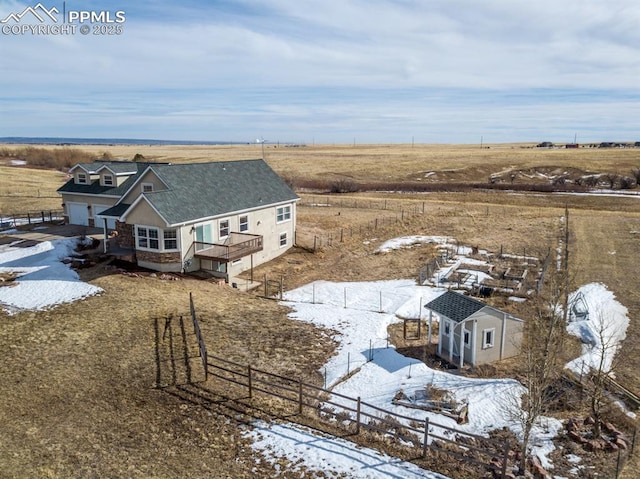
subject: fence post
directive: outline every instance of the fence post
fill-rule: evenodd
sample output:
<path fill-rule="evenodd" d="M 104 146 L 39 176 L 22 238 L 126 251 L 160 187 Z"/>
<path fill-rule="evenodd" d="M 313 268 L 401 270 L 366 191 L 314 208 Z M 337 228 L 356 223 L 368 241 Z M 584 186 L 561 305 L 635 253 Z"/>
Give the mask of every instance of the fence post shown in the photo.
<path fill-rule="evenodd" d="M 361 399 L 359 396 L 357 399 L 357 406 L 356 425 L 356 434 L 357 436 L 360 432 L 361 411 Z"/>
<path fill-rule="evenodd" d="M 505 441 L 505 448 L 503 457 L 503 461 L 501 475 L 501 479 L 505 479 L 506 478 L 506 474 L 508 462 L 508 458 L 510 449 L 510 445 L 509 441 Z"/>
<path fill-rule="evenodd" d="M 303 404 L 303 386 L 302 379 L 299 379 L 299 401 L 298 414 L 300 415 L 302 414 Z"/>
<path fill-rule="evenodd" d="M 424 432 L 423 443 L 423 450 L 422 455 L 423 459 L 426 458 L 428 449 L 428 445 L 429 425 L 429 417 L 425 418 Z"/>
<path fill-rule="evenodd" d="M 342 228 L 341 227 L 340 234 L 340 241 L 342 244 L 343 240 L 343 234 L 344 232 Z"/>
<path fill-rule="evenodd" d="M 44 224 L 45 220 L 45 215 L 44 211 L 41 211 L 42 221 Z"/>
<path fill-rule="evenodd" d="M 369 355 L 369 361 L 372 361 L 373 359 L 372 342 L 371 338 L 370 340 Z"/>
<path fill-rule="evenodd" d="M 248 380 L 249 396 L 250 400 L 252 397 L 252 369 L 250 363 L 248 366 Z"/>
<path fill-rule="evenodd" d="M 30 213 L 28 211 L 27 214 L 28 224 L 32 224 L 31 223 Z M 14 222 L 15 224 L 15 221 Z"/>
<path fill-rule="evenodd" d="M 619 448 L 618 453 L 616 468 L 616 473 L 615 478 L 618 479 L 621 471 L 621 451 Z"/>
<path fill-rule="evenodd" d="M 635 428 L 630 451 L 630 454 L 633 454 L 636 442 L 637 436 L 637 432 L 638 432 L 637 428 Z"/>
<path fill-rule="evenodd" d="M 347 376 L 350 372 L 350 351 L 348 354 L 347 374 Z"/>
<path fill-rule="evenodd" d="M 52 222 L 52 211 L 49 211 L 49 221 Z"/>

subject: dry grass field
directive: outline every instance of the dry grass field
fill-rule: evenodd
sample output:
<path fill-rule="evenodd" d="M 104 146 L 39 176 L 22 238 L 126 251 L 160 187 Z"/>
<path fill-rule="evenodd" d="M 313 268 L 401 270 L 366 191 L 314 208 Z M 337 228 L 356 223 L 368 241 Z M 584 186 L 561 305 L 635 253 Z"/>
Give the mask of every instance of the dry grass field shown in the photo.
<path fill-rule="evenodd" d="M 188 293 L 193 292 L 210 352 L 283 375 L 299 375 L 309 382 L 322 381 L 317 372 L 335 347 L 327 332 L 286 318 L 287 308 L 254 295 L 190 278 L 173 281 L 122 275 L 100 264 L 80 272 L 86 280 L 105 289 L 101 295 L 41 312 L 25 312 L 12 316 L 0 312 L 0 344 L 3 354 L 3 380 L 0 387 L 0 477 L 14 478 L 121 477 L 150 478 L 191 477 L 274 477 L 275 467 L 256 459 L 239 430 L 252 419 L 266 414 L 255 408 L 241 408 L 208 383 L 200 393 L 185 384 L 189 376 L 201 380 L 188 317 Z M 363 193 L 346 196 L 301 192 L 303 205 L 298 209 L 299 237 L 311 242 L 314 236 L 333 234 L 333 244 L 314 253 L 300 247 L 255 271 L 255 277 L 283 278 L 286 289 L 317 279 L 348 281 L 415 277 L 419 267 L 435 253 L 427 246 L 385 254 L 373 254 L 382 241 L 401 235 L 434 234 L 455 237 L 460 243 L 494 251 L 543 253 L 557 247 L 565 205 L 570 208 L 571 266 L 575 286 L 594 281 L 603 282 L 629 310 L 630 326 L 623 344 L 618 378 L 631 389 L 640 392 L 640 374 L 635 366 L 640 358 L 640 282 L 637 273 L 640 250 L 640 197 L 619 197 L 474 191 L 459 193 Z M 485 181 L 490 174 L 512 167 L 522 169 L 542 166 L 623 173 L 640 166 L 640 150 L 543 150 L 515 145 L 492 145 L 489 149 L 469 146 L 326 146 L 282 147 L 266 146 L 266 159 L 278 172 L 289 177 L 312 178 L 332 175 L 365 181 L 412 180 L 428 171 L 438 171 L 443 181 Z M 15 194 L 37 197 L 26 208 L 45 208 L 49 200 L 38 196 L 52 196 L 65 177 L 58 172 L 1 166 L 0 212 L 16 207 Z M 137 153 L 158 161 L 203 161 L 262 157 L 260 145 L 219 147 L 127 147 L 82 147 L 131 159 Z M 385 200 L 413 213 L 397 219 L 398 209 L 372 207 Z M 373 229 L 376 218 L 396 218 Z M 358 198 L 360 208 L 344 206 Z M 633 464 L 624 471 L 631 479 Z"/>

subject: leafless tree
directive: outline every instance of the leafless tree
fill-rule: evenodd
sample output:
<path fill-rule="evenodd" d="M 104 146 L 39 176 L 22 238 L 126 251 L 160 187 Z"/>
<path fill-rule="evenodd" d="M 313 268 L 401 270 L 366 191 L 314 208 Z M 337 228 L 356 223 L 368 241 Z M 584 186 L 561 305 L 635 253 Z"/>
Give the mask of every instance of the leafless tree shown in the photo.
<path fill-rule="evenodd" d="M 593 420 L 592 431 L 594 439 L 601 438 L 602 414 L 605 407 L 609 402 L 609 397 L 607 393 L 607 386 L 611 379 L 612 374 L 618 361 L 616 354 L 619 339 L 618 335 L 619 331 L 610 315 L 601 309 L 590 313 L 591 330 L 594 334 L 590 350 L 589 361 L 583 362 L 586 380 L 582 384 L 589 399 L 589 404 Z"/>

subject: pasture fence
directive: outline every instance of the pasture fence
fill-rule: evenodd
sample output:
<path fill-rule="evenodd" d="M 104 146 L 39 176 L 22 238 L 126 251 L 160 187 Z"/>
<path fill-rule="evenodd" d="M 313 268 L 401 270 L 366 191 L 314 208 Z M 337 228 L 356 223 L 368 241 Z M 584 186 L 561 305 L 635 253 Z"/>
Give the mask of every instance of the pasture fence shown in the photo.
<path fill-rule="evenodd" d="M 192 296 L 190 295 L 191 316 L 198 341 L 198 347 L 206 378 L 212 378 L 223 383 L 225 392 L 232 387 L 238 387 L 247 394 L 248 400 L 259 401 L 262 397 L 267 404 L 268 398 L 276 398 L 294 407 L 293 414 L 320 422 L 332 428 L 338 427 L 351 434 L 359 435 L 365 431 L 371 433 L 371 438 L 377 442 L 391 441 L 397 446 L 419 451 L 417 458 L 427 459 L 430 452 L 437 452 L 460 460 L 470 467 L 476 467 L 484 472 L 491 470 L 496 478 L 506 479 L 508 471 L 513 464 L 511 442 L 483 437 L 433 420 L 426 416 L 422 419 L 400 414 L 354 397 L 335 392 L 330 389 L 289 377 L 270 372 L 208 353 L 200 329 Z M 369 359 L 373 359 L 373 349 L 371 348 Z"/>
<path fill-rule="evenodd" d="M 0 228 L 9 228 L 27 224 L 28 225 L 48 222 L 61 221 L 64 219 L 63 214 L 64 214 L 63 210 L 32 210 L 30 211 L 7 214 L 0 213 Z"/>

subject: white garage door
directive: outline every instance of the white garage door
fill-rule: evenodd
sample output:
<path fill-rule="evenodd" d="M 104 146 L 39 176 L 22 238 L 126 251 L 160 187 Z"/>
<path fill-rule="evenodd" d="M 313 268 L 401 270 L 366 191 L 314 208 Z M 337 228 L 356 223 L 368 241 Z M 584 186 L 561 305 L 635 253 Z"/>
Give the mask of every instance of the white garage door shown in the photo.
<path fill-rule="evenodd" d="M 67 205 L 69 216 L 69 223 L 76 225 L 82 225 L 89 226 L 87 204 L 83 203 L 67 203 Z"/>
<path fill-rule="evenodd" d="M 92 208 L 94 213 L 95 223 L 96 228 L 103 228 L 103 218 L 97 216 L 103 211 L 111 207 L 104 205 L 100 205 L 94 204 Z M 115 230 L 116 226 L 115 225 L 115 218 L 107 218 L 107 229 L 111 230 Z"/>

